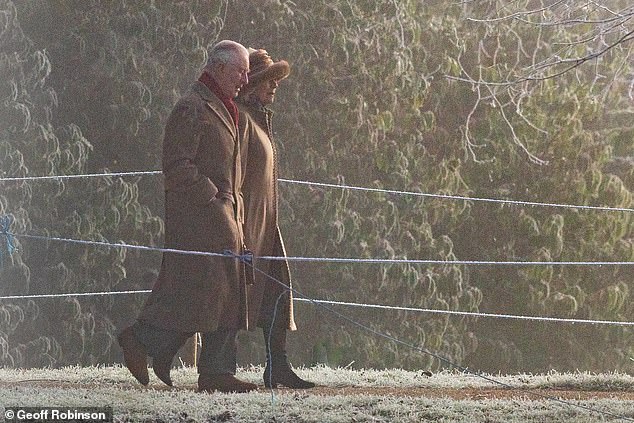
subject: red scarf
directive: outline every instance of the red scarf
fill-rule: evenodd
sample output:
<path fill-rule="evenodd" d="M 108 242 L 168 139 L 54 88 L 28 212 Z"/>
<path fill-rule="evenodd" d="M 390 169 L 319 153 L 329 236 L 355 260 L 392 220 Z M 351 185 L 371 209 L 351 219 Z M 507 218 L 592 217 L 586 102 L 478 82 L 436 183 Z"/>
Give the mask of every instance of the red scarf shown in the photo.
<path fill-rule="evenodd" d="M 221 89 L 214 79 L 206 72 L 203 72 L 199 78 L 199 82 L 203 83 L 208 89 L 220 99 L 227 109 L 232 117 L 236 127 L 238 127 L 238 123 L 239 115 L 237 106 L 232 98 L 228 97 L 223 94 Z"/>

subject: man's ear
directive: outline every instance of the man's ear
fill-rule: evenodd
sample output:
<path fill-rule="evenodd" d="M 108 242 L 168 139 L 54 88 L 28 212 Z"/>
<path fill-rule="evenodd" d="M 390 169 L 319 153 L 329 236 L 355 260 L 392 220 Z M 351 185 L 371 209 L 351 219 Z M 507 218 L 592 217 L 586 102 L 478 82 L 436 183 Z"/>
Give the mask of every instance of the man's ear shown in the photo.
<path fill-rule="evenodd" d="M 214 73 L 218 73 L 223 71 L 227 64 L 226 63 L 218 62 L 212 65 L 211 72 Z"/>
<path fill-rule="evenodd" d="M 221 67 L 221 66 L 225 66 L 221 63 L 215 63 L 213 64 L 209 64 L 204 67 L 203 70 L 211 75 L 212 75 L 222 70 Z"/>

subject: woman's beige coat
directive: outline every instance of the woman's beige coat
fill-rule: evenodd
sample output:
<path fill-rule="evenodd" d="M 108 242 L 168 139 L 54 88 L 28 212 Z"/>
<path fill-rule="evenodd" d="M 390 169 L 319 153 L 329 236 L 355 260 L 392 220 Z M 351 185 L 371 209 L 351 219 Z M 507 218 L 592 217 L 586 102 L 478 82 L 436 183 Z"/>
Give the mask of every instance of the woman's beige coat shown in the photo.
<path fill-rule="evenodd" d="M 243 188 L 245 211 L 244 233 L 246 246 L 257 256 L 266 256 L 285 257 L 286 254 L 278 223 L 277 154 L 272 138 L 271 122 L 272 112 L 264 107 L 239 101 L 241 127 L 246 131 L 247 141 L 247 168 Z M 256 258 L 254 264 L 257 269 L 255 273 L 255 284 L 248 287 L 248 302 L 250 327 L 270 324 L 272 311 L 279 294 L 286 290 L 283 286 L 266 276 L 270 275 L 287 286 L 291 287 L 291 279 L 287 260 L 260 260 Z M 284 296 L 284 311 L 277 316 L 287 320 L 289 329 L 296 330 L 293 311 L 292 291 L 290 295 Z"/>

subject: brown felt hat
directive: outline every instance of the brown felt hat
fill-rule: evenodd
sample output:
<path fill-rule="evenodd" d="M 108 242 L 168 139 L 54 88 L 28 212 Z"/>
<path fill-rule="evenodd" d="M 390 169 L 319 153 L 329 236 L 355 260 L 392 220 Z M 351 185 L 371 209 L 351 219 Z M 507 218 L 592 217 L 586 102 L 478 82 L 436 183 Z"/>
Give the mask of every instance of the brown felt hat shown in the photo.
<path fill-rule="evenodd" d="M 255 49 L 249 48 L 249 64 L 250 70 L 248 74 L 249 83 L 242 89 L 243 92 L 247 92 L 255 88 L 258 83 L 269 80 L 274 79 L 280 80 L 286 78 L 290 73 L 290 66 L 287 61 L 283 60 L 274 62 L 265 49 Z"/>

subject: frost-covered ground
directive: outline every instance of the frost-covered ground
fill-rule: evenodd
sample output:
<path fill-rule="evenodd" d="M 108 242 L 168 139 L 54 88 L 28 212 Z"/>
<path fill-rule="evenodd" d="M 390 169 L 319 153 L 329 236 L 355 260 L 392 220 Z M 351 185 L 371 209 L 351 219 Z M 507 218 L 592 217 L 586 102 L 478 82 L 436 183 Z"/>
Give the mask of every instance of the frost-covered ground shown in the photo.
<path fill-rule="evenodd" d="M 268 390 L 263 387 L 257 392 L 246 394 L 204 394 L 195 392 L 197 375 L 194 368 L 181 368 L 172 370 L 175 388 L 170 389 L 161 384 L 150 371 L 151 381 L 148 387 L 139 386 L 124 368 L 116 367 L 77 367 L 60 369 L 0 370 L 0 406 L 67 406 L 72 407 L 109 406 L 113 408 L 115 421 L 166 421 L 199 422 L 207 421 L 240 422 L 541 422 L 566 422 L 634 421 L 634 378 L 625 374 L 552 373 L 541 375 L 485 376 L 507 385 L 502 386 L 473 375 L 444 371 L 429 377 L 420 372 L 397 370 L 357 370 L 320 367 L 298 370 L 299 374 L 317 383 L 319 387 L 312 390 Z M 238 377 L 261 385 L 262 367 L 240 369 Z"/>

